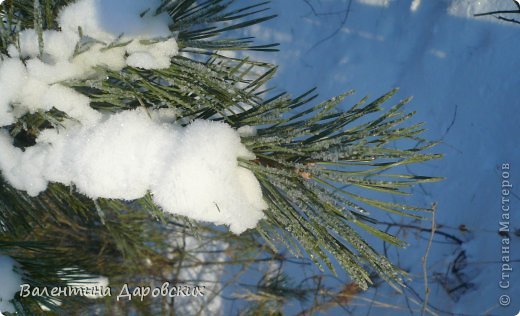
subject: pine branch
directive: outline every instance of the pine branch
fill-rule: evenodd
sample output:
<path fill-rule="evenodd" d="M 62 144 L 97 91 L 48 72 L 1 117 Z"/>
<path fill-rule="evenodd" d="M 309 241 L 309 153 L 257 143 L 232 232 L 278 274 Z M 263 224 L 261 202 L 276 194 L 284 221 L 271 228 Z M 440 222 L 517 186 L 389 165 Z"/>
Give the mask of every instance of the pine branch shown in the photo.
<path fill-rule="evenodd" d="M 437 158 L 441 155 L 421 153 L 435 144 L 422 140 L 422 146 L 405 149 L 393 149 L 388 146 L 400 139 L 418 140 L 417 136 L 422 130 L 419 125 L 398 127 L 412 117 L 414 113 L 404 113 L 400 111 L 408 99 L 400 102 L 389 110 L 370 121 L 356 125 L 356 121 L 381 111 L 381 104 L 395 94 L 395 90 L 367 105 L 363 105 L 365 98 L 346 112 L 334 110 L 349 93 L 311 107 L 304 107 L 309 94 L 293 100 L 281 96 L 260 107 L 242 113 L 231 119 L 262 127 L 255 136 L 244 140 L 249 149 L 259 158 L 255 161 L 240 161 L 241 165 L 252 170 L 260 181 L 270 206 L 267 216 L 268 227 L 262 227 L 262 235 L 272 243 L 279 242 L 277 236 L 268 232 L 284 226 L 288 232 L 282 238 L 292 237 L 319 265 L 323 262 L 333 271 L 328 253 L 338 260 L 360 286 L 366 289 L 370 281 L 369 274 L 364 268 L 366 264 L 391 284 L 399 285 L 402 272 L 395 268 L 385 257 L 378 254 L 358 235 L 357 230 L 364 230 L 394 245 L 401 246 L 406 245 L 396 238 L 372 226 L 373 221 L 368 216 L 367 206 L 411 217 L 419 217 L 416 212 L 427 212 L 432 210 L 375 200 L 360 195 L 344 186 L 349 186 L 395 194 L 407 194 L 406 189 L 421 183 L 437 181 L 441 178 L 400 174 L 390 174 L 386 172 L 402 164 L 419 163 Z M 278 116 L 278 122 L 272 120 Z"/>
<path fill-rule="evenodd" d="M 223 38 L 226 33 L 264 21 L 274 16 L 255 17 L 265 12 L 267 1 L 240 8 L 233 8 L 234 1 L 211 0 L 204 2 L 192 0 L 165 1 L 154 13 L 167 12 L 172 18 L 171 31 L 176 32 L 180 50 L 198 54 L 174 56 L 168 69 L 149 70 L 127 67 L 118 72 L 99 66 L 95 75 L 85 80 L 75 80 L 61 83 L 89 97 L 93 108 L 103 112 L 117 112 L 143 107 L 149 109 L 171 108 L 177 110 L 179 123 L 185 125 L 195 119 L 224 121 L 234 128 L 256 126 L 257 134 L 241 138 L 244 145 L 256 155 L 256 160 L 238 160 L 239 165 L 252 171 L 261 185 L 264 198 L 269 207 L 265 212 L 267 218 L 252 232 L 237 236 L 182 217 L 165 215 L 153 202 L 149 195 L 132 202 L 104 199 L 93 201 L 66 186 L 54 184 L 36 198 L 32 198 L 2 182 L 0 188 L 0 252 L 10 255 L 23 265 L 28 283 L 59 285 L 64 283 L 59 272 L 68 267 L 83 271 L 105 275 L 120 283 L 127 274 L 141 278 L 160 275 L 161 269 L 143 269 L 142 258 L 152 258 L 161 268 L 173 265 L 166 257 L 168 234 L 182 230 L 211 239 L 237 243 L 256 255 L 259 246 L 256 239 L 264 238 L 260 249 L 273 255 L 285 246 L 296 257 L 309 256 L 319 268 L 333 270 L 336 261 L 364 290 L 371 284 L 374 273 L 396 287 L 401 286 L 404 273 L 371 247 L 362 237 L 361 233 L 369 233 L 396 246 L 405 246 L 404 241 L 376 228 L 378 217 L 369 215 L 371 210 L 381 210 L 415 218 L 424 218 L 431 209 L 378 200 L 365 195 L 366 190 L 405 195 L 412 186 L 441 180 L 436 177 L 394 173 L 400 166 L 424 162 L 441 157 L 428 151 L 436 144 L 419 138 L 424 129 L 422 124 L 407 124 L 414 114 L 403 111 L 406 99 L 385 111 L 383 105 L 395 94 L 395 90 L 368 104 L 366 97 L 345 111 L 338 109 L 352 91 L 313 106 L 309 105 L 316 97 L 313 89 L 294 99 L 283 93 L 274 96 L 266 89 L 277 68 L 266 63 L 218 55 L 214 50 L 273 50 L 274 45 L 257 45 L 249 38 Z M 40 30 L 57 29 L 55 20 L 60 8 L 72 1 L 44 0 L 38 1 L 5 1 L 1 6 L 0 53 L 6 54 L 9 44 L 18 45 L 18 33 L 26 27 Z M 68 118 L 65 113 L 54 110 L 27 114 L 8 128 L 19 148 L 32 146 L 41 130 L 58 127 Z M 19 311 L 28 314 L 41 311 L 39 303 L 49 308 L 58 308 L 47 297 L 38 301 L 20 300 Z M 86 302 L 71 302 L 68 310 L 74 310 Z M 112 49 L 126 43 L 108 43 L 105 49 Z M 180 253 L 173 260 L 184 260 L 187 253 Z M 132 308 L 155 308 L 144 304 Z M 254 262 L 252 255 L 242 260 Z"/>

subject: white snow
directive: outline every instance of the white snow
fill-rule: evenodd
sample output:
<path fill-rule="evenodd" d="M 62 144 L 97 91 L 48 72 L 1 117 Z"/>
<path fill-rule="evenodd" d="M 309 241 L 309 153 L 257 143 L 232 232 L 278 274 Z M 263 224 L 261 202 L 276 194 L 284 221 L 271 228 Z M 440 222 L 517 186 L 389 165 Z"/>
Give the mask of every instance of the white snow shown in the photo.
<path fill-rule="evenodd" d="M 256 127 L 247 125 L 246 125 L 237 129 L 237 131 L 241 137 L 249 137 L 254 136 L 257 134 L 257 130 Z"/>
<path fill-rule="evenodd" d="M 126 50 L 129 55 L 125 62 L 130 66 L 145 69 L 164 68 L 169 67 L 171 57 L 170 52 L 176 52 L 178 48 L 175 39 L 170 39 L 166 41 L 162 41 L 152 44 L 145 45 L 135 42 L 129 44 Z"/>
<path fill-rule="evenodd" d="M 68 185 L 74 184 L 78 191 L 92 198 L 110 198 L 130 200 L 142 197 L 148 192 L 152 193 L 154 201 L 166 211 L 187 216 L 197 220 L 230 225 L 230 229 L 237 234 L 255 226 L 263 216 L 262 210 L 266 208 L 258 181 L 250 171 L 237 166 L 237 158 L 254 159 L 253 155 L 241 144 L 239 134 L 225 123 L 198 120 L 185 127 L 160 122 L 165 115 L 152 111 L 150 116 L 143 108 L 107 116 L 96 125 L 76 124 L 72 123 L 64 129 L 44 130 L 37 140 L 37 144 L 23 151 L 13 146 L 8 133 L 0 133 L 0 167 L 5 178 L 16 188 L 35 196 L 46 189 L 48 182 L 56 182 Z"/>
<path fill-rule="evenodd" d="M 170 17 L 165 13 L 156 16 L 151 13 L 160 5 L 160 1 L 129 0 L 119 1 L 81 0 L 67 6 L 61 11 L 58 20 L 62 31 L 47 30 L 43 32 L 43 52 L 41 59 L 37 32 L 31 28 L 19 32 L 19 48 L 12 44 L 8 47 L 9 57 L 5 56 L 4 60 L 0 65 L 0 127 L 11 124 L 19 117 L 28 112 L 47 111 L 53 107 L 84 123 L 94 123 L 100 119 L 100 115 L 95 113 L 89 106 L 89 99 L 72 90 L 64 87 L 59 82 L 74 79 L 81 79 L 94 75 L 93 66 L 106 66 L 113 70 L 119 70 L 127 66 L 149 69 L 169 68 L 171 58 L 178 53 L 177 43 L 169 30 Z M 19 58 L 28 58 L 24 65 Z M 79 29 L 84 37 L 80 39 Z"/>
<path fill-rule="evenodd" d="M 34 29 L 27 29 L 19 32 L 19 49 L 22 54 L 18 54 L 18 51 L 14 45 L 11 45 L 8 50 L 12 57 L 18 56 L 23 57 L 36 57 L 39 52 L 38 39 L 38 35 Z"/>
<path fill-rule="evenodd" d="M 14 298 L 16 293 L 20 290 L 20 286 L 22 283 L 21 276 L 13 270 L 17 263 L 12 258 L 5 255 L 0 254 L 0 274 L 1 278 L 0 291 L 0 313 L 5 312 L 14 313 L 15 311 L 13 304 L 9 301 Z"/>
<path fill-rule="evenodd" d="M 172 57 L 178 52 L 177 44 L 169 29 L 170 17 L 165 13 L 156 16 L 152 14 L 162 1 L 127 0 L 120 1 L 80 0 L 64 8 L 58 16 L 61 31 L 43 31 L 44 48 L 41 56 L 36 32 L 30 29 L 20 32 L 20 47 L 9 46 L 9 55 L 0 65 L 0 127 L 11 124 L 24 114 L 58 109 L 72 118 L 63 122 L 64 127 L 42 131 L 35 145 L 22 150 L 13 146 L 11 136 L 5 131 L 0 131 L 0 169 L 4 177 L 16 188 L 34 196 L 45 190 L 50 181 L 74 186 L 80 192 L 94 199 L 107 198 L 130 200 L 141 198 L 150 191 L 155 202 L 167 212 L 188 216 L 197 220 L 229 225 L 232 232 L 239 233 L 256 226 L 266 208 L 258 181 L 251 172 L 238 166 L 238 158 L 255 159 L 241 143 L 239 133 L 225 124 L 206 121 L 197 121 L 184 128 L 174 124 L 176 116 L 175 110 L 138 110 L 105 115 L 91 108 L 89 98 L 60 83 L 65 80 L 82 79 L 95 75 L 93 67 L 101 65 L 117 70 L 129 66 L 147 69 L 168 68 Z M 23 64 L 19 57 L 28 58 Z"/>

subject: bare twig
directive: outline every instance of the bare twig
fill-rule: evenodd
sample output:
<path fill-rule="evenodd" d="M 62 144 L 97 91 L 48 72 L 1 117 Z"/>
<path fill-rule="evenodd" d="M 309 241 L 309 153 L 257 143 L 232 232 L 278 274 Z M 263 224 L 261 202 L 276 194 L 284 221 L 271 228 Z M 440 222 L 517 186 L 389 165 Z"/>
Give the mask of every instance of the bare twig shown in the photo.
<path fill-rule="evenodd" d="M 494 11 L 482 13 L 474 14 L 475 17 L 492 15 L 501 14 L 512 14 L 517 13 L 515 14 L 520 14 L 520 1 L 518 0 L 513 0 L 513 1 L 518 8 L 518 10 L 504 10 Z M 497 19 L 518 24 L 520 24 L 520 21 L 512 18 L 508 18 L 501 16 L 495 16 Z"/>
<path fill-rule="evenodd" d="M 421 232 L 431 232 L 431 230 L 432 229 L 423 227 L 410 224 L 405 224 L 393 222 L 388 222 L 378 221 L 378 224 L 385 225 L 387 226 L 387 228 L 393 227 L 406 228 L 413 229 L 417 230 Z M 463 244 L 465 242 L 464 241 L 452 234 L 444 232 L 444 231 L 437 230 L 436 229 L 435 234 L 443 236 L 448 239 L 452 239 L 455 243 L 459 244 Z M 492 232 L 495 233 L 495 231 Z"/>
<path fill-rule="evenodd" d="M 425 295 L 422 308 L 421 315 L 424 315 L 427 309 L 430 292 L 430 288 L 428 284 L 428 280 L 427 261 L 435 233 L 436 227 L 435 219 L 436 207 L 435 202 L 432 206 L 432 211 L 433 209 L 431 221 L 432 222 L 431 231 L 430 237 L 427 245 L 425 254 L 422 258 L 422 264 L 424 280 Z"/>
<path fill-rule="evenodd" d="M 520 13 L 520 10 L 504 10 L 500 11 L 494 11 L 482 13 L 474 14 L 474 16 L 479 17 L 477 16 L 482 16 L 498 14 L 516 13 Z"/>
<path fill-rule="evenodd" d="M 457 116 L 458 105 L 456 103 L 455 107 L 454 112 L 451 123 L 450 124 L 446 130 L 442 138 L 444 139 L 444 138 L 449 132 L 454 125 L 456 120 Z"/>
<path fill-rule="evenodd" d="M 502 20 L 508 22 L 517 23 L 515 24 L 520 24 L 520 21 L 515 19 L 502 17 L 503 16 L 500 16 L 496 17 L 497 19 Z"/>
<path fill-rule="evenodd" d="M 329 40 L 339 33 L 340 31 L 346 23 L 348 19 L 351 10 L 352 0 L 349 0 L 349 1 L 345 10 L 344 11 L 344 15 L 340 24 L 333 32 L 324 38 L 315 43 L 311 48 L 309 48 L 307 52 L 311 51 L 323 43 Z M 310 0 L 304 0 L 304 1 L 311 9 L 316 16 L 320 16 L 319 15 L 309 1 Z"/>

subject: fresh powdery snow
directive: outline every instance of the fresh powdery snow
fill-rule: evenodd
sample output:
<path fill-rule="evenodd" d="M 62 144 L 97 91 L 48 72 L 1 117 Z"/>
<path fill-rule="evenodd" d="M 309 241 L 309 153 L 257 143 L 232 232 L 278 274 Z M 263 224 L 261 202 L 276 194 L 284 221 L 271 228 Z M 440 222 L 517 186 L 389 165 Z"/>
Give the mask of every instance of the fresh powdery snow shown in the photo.
<path fill-rule="evenodd" d="M 7 256 L 0 254 L 0 274 L 1 278 L 0 291 L 0 312 L 7 312 L 11 313 L 15 312 L 14 306 L 9 301 L 13 299 L 15 295 L 19 290 L 22 283 L 21 276 L 13 270 L 16 264 L 16 263 L 13 259 Z"/>
<path fill-rule="evenodd" d="M 150 192 L 155 202 L 167 212 L 188 216 L 197 220 L 229 225 L 231 231 L 237 234 L 254 227 L 263 216 L 262 210 L 266 208 L 258 181 L 250 171 L 238 166 L 237 158 L 254 159 L 253 155 L 240 143 L 240 133 L 223 123 L 207 121 L 196 121 L 186 127 L 174 124 L 175 110 L 149 110 L 141 109 L 114 114 L 105 114 L 91 108 L 89 98 L 60 83 L 65 80 L 88 78 L 95 75 L 93 67 L 103 66 L 116 70 L 129 66 L 147 69 L 160 69 L 169 67 L 171 58 L 178 53 L 177 43 L 169 30 L 170 17 L 166 14 L 152 15 L 162 1 L 126 0 L 114 1 L 80 0 L 63 9 L 57 18 L 62 31 L 43 31 L 43 46 L 41 53 L 36 31 L 28 28 L 20 33 L 19 47 L 11 45 L 0 66 L 0 127 L 12 124 L 24 114 L 56 108 L 73 118 L 62 123 L 64 127 L 42 131 L 35 145 L 22 150 L 12 145 L 13 139 L 6 131 L 0 132 L 0 170 L 11 185 L 34 196 L 45 190 L 50 181 L 74 186 L 80 192 L 92 198 L 138 199 Z"/>

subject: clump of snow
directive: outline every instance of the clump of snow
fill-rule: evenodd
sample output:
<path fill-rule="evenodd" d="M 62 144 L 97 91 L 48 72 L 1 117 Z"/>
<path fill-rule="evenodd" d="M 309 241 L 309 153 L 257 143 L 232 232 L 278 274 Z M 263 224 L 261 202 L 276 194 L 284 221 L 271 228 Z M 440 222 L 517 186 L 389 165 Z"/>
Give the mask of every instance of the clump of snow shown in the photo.
<path fill-rule="evenodd" d="M 46 189 L 48 182 L 56 182 L 68 185 L 74 184 L 79 191 L 92 198 L 111 198 L 131 200 L 143 197 L 148 192 L 152 193 L 154 201 L 166 211 L 187 216 L 197 220 L 230 225 L 231 232 L 240 233 L 255 226 L 263 216 L 262 210 L 266 208 L 258 181 L 250 171 L 237 165 L 237 158 L 254 159 L 253 155 L 241 144 L 239 134 L 225 123 L 199 120 L 186 127 L 161 122 L 162 115 L 140 109 L 107 116 L 96 125 L 70 124 L 64 129 L 44 130 L 37 140 L 37 144 L 22 151 L 11 144 L 11 137 L 6 133 L 0 133 L 0 167 L 5 178 L 16 188 L 35 196 Z"/>
<path fill-rule="evenodd" d="M 237 129 L 237 131 L 241 137 L 248 137 L 255 136 L 257 135 L 257 131 L 256 127 L 247 125 L 246 125 Z"/>
<path fill-rule="evenodd" d="M 5 312 L 14 313 L 15 311 L 13 304 L 9 301 L 14 298 L 16 293 L 20 290 L 20 285 L 22 284 L 22 280 L 20 275 L 13 270 L 17 263 L 12 258 L 5 255 L 0 254 L 0 278 L 1 282 L 0 289 L 0 312 Z"/>
<path fill-rule="evenodd" d="M 149 69 L 161 69 L 170 67 L 171 58 L 178 53 L 177 43 L 169 30 L 170 16 L 165 13 L 154 15 L 155 9 L 161 4 L 161 0 L 123 0 L 117 1 L 79 0 L 66 7 L 60 12 L 58 19 L 61 31 L 43 31 L 43 50 L 39 46 L 37 33 L 31 29 L 20 31 L 18 47 L 11 45 L 8 49 L 9 56 L 0 63 L 0 127 L 12 124 L 24 114 L 58 109 L 72 118 L 63 122 L 64 127 L 42 131 L 35 145 L 22 150 L 13 146 L 13 138 L 5 131 L 0 131 L 0 170 L 11 185 L 34 196 L 45 190 L 50 181 L 75 186 L 78 191 L 92 198 L 137 199 L 150 192 L 155 202 L 167 212 L 185 215 L 197 220 L 230 225 L 231 232 L 240 233 L 253 226 L 263 217 L 262 210 L 267 207 L 263 200 L 259 183 L 251 172 L 238 166 L 237 158 L 250 159 L 255 157 L 240 143 L 240 134 L 226 124 L 207 121 L 197 121 L 184 128 L 175 124 L 176 114 L 173 110 L 140 110 L 104 115 L 90 107 L 89 98 L 61 84 L 66 80 L 87 78 L 94 75 L 94 66 L 105 66 L 113 70 L 120 70 L 127 66 Z"/>
<path fill-rule="evenodd" d="M 148 69 L 161 68 L 165 68 L 169 67 L 171 57 L 170 52 L 177 52 L 178 48 L 175 39 L 170 39 L 165 41 L 161 41 L 153 44 L 141 44 L 137 42 L 131 43 L 127 48 L 127 52 L 129 55 L 126 61 L 127 65 L 134 67 Z"/>
<path fill-rule="evenodd" d="M 0 127 L 14 123 L 16 119 L 28 112 L 47 111 L 53 107 L 82 122 L 94 123 L 100 119 L 100 115 L 90 108 L 88 98 L 59 84 L 62 80 L 81 79 L 94 75 L 93 67 L 104 66 L 114 70 L 120 70 L 127 66 L 149 69 L 161 69 L 169 67 L 171 58 L 178 53 L 178 46 L 169 29 L 170 17 L 165 13 L 154 15 L 154 9 L 161 5 L 161 0 L 123 0 L 119 1 L 79 0 L 64 8 L 57 19 L 62 31 L 47 30 L 42 33 L 44 48 L 41 53 L 35 29 L 26 29 L 19 33 L 18 47 L 12 44 L 8 47 L 9 57 L 5 57 L 0 66 Z M 27 58 L 24 64 L 19 58 Z"/>

